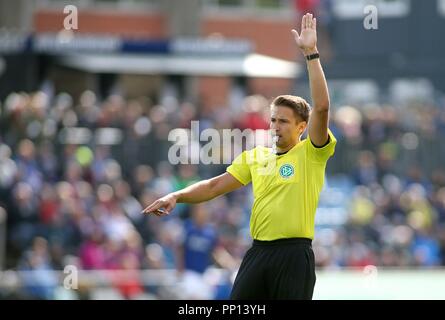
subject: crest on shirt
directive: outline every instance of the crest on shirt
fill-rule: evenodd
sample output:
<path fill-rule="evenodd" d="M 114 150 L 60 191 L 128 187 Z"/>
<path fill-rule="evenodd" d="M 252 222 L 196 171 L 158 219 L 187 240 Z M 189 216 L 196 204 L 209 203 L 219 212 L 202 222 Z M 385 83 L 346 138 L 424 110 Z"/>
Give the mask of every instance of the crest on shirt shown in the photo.
<path fill-rule="evenodd" d="M 293 176 L 294 174 L 294 167 L 290 164 L 283 164 L 280 168 L 279 170 L 281 177 L 285 178 L 289 178 Z"/>

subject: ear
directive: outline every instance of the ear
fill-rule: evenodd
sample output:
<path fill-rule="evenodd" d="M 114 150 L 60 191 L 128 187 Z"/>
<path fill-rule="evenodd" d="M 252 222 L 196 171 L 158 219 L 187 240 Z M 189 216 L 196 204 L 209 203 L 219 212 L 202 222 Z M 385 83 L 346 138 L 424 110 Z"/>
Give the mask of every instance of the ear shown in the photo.
<path fill-rule="evenodd" d="M 305 121 L 301 121 L 298 126 L 299 134 L 300 135 L 302 135 L 306 129 L 307 126 L 307 122 Z"/>

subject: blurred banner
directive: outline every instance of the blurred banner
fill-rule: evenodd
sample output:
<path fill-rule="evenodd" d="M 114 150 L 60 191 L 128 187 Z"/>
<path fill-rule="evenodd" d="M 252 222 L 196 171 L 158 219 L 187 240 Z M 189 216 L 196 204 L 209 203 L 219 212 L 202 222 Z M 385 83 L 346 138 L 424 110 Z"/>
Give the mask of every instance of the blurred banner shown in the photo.
<path fill-rule="evenodd" d="M 254 48 L 251 42 L 247 40 L 225 39 L 178 38 L 174 39 L 130 39 L 117 36 L 112 36 L 89 34 L 74 34 L 72 31 L 64 30 L 57 33 L 41 33 L 34 35 L 28 35 L 19 33 L 4 31 L 0 32 L 0 54 L 7 54 L 27 52 L 44 53 L 68 53 L 79 52 L 124 53 L 178 54 L 198 54 L 231 55 L 244 55 L 253 52 Z"/>

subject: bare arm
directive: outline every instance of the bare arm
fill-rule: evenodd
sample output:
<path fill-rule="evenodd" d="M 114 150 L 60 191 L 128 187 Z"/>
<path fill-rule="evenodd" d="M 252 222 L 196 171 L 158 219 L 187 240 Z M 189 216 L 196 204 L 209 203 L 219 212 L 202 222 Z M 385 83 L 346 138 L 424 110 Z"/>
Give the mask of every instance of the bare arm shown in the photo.
<path fill-rule="evenodd" d="M 226 172 L 223 174 L 207 180 L 203 180 L 178 191 L 169 194 L 157 200 L 143 210 L 143 213 L 154 213 L 160 216 L 171 212 L 176 205 L 176 203 L 198 203 L 207 201 L 219 196 L 237 189 L 244 185 L 241 183 L 230 174 Z"/>
<path fill-rule="evenodd" d="M 312 142 L 317 146 L 323 146 L 328 140 L 328 132 L 329 110 L 330 104 L 327 84 L 323 70 L 319 59 L 314 59 L 307 62 L 313 107 L 309 120 L 308 131 Z M 312 18 L 312 14 L 306 14 L 302 19 L 301 34 L 299 35 L 297 31 L 292 30 L 298 45 L 305 56 L 316 53 L 318 53 L 317 46 L 316 23 L 316 19 Z"/>
<path fill-rule="evenodd" d="M 227 172 L 216 177 L 206 180 L 201 181 L 174 193 L 177 197 L 177 203 L 197 203 L 207 201 L 219 196 L 237 189 L 244 185 L 241 183 L 230 174 Z"/>

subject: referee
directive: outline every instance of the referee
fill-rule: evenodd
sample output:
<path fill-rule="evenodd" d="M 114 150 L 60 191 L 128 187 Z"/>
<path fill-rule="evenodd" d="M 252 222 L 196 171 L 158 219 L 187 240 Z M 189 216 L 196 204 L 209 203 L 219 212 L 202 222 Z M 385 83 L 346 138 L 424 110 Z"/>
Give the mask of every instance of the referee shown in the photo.
<path fill-rule="evenodd" d="M 314 286 L 316 281 L 314 256 L 311 245 L 314 234 L 314 220 L 320 192 L 323 187 L 326 164 L 334 152 L 336 140 L 328 128 L 329 110 L 329 97 L 327 85 L 317 49 L 316 20 L 311 14 L 305 14 L 302 18 L 301 33 L 292 30 L 296 43 L 306 58 L 313 103 L 312 112 L 308 103 L 301 97 L 286 95 L 275 98 L 271 105 L 271 119 L 270 128 L 274 134 L 275 148 L 258 147 L 241 153 L 227 169 L 226 173 L 211 179 L 201 181 L 188 187 L 160 198 L 144 209 L 143 213 L 153 213 L 159 216 L 167 214 L 175 207 L 176 203 L 197 203 L 206 201 L 251 183 L 253 187 L 254 201 L 250 222 L 250 229 L 254 244 L 247 252 L 240 266 L 231 294 L 231 299 L 312 299 Z M 301 136 L 308 127 L 308 138 L 301 141 Z"/>

